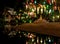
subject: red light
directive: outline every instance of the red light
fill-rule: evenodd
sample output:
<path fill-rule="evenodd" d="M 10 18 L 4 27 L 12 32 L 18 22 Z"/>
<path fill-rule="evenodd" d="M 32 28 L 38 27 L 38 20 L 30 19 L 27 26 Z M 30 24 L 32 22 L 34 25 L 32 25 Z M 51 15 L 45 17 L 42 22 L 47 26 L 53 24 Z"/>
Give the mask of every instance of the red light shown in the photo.
<path fill-rule="evenodd" d="M 34 0 L 31 0 L 31 2 L 34 2 Z"/>

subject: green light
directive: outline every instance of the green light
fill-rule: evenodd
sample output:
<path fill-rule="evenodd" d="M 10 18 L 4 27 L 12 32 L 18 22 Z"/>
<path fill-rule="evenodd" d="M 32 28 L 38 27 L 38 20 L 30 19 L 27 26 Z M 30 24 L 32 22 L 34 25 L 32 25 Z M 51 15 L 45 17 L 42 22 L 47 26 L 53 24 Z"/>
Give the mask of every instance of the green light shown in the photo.
<path fill-rule="evenodd" d="M 49 5 L 46 5 L 46 9 L 49 9 Z"/>
<path fill-rule="evenodd" d="M 47 4 L 47 9 L 49 7 Z"/>
<path fill-rule="evenodd" d="M 32 23 L 32 20 L 30 20 L 29 23 Z"/>

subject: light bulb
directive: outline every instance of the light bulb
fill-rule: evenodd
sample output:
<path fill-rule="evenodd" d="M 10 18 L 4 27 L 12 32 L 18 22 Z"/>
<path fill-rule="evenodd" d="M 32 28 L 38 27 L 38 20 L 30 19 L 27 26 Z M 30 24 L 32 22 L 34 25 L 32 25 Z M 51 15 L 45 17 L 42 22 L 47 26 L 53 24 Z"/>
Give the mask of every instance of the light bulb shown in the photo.
<path fill-rule="evenodd" d="M 49 42 L 51 42 L 51 39 L 49 39 Z"/>
<path fill-rule="evenodd" d="M 49 13 L 50 14 L 52 10 L 50 8 Z"/>
<path fill-rule="evenodd" d="M 59 18 L 59 15 L 56 17 Z"/>
<path fill-rule="evenodd" d="M 41 37 L 40 43 L 43 43 L 43 41 Z"/>
<path fill-rule="evenodd" d="M 34 42 L 34 39 L 32 39 L 32 42 Z"/>
<path fill-rule="evenodd" d="M 38 2 L 34 1 L 35 4 Z"/>

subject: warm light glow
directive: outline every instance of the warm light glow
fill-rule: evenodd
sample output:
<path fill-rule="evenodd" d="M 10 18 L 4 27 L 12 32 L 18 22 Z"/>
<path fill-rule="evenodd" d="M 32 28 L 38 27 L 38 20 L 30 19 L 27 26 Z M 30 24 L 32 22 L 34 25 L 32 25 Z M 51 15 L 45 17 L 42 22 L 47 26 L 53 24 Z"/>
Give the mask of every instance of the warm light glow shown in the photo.
<path fill-rule="evenodd" d="M 32 39 L 32 42 L 34 42 L 34 39 Z"/>
<path fill-rule="evenodd" d="M 52 20 L 55 21 L 55 17 L 54 15 Z"/>
<path fill-rule="evenodd" d="M 42 38 L 40 42 L 43 43 Z"/>
<path fill-rule="evenodd" d="M 33 43 L 36 44 L 36 42 Z"/>
<path fill-rule="evenodd" d="M 55 18 L 53 15 L 53 20 Z"/>
<path fill-rule="evenodd" d="M 55 17 L 59 18 L 59 14 L 58 16 Z"/>
<path fill-rule="evenodd" d="M 46 8 L 44 4 L 43 6 L 44 10 L 44 12 L 46 12 Z"/>
<path fill-rule="evenodd" d="M 21 17 L 21 19 L 24 19 L 26 17 Z"/>
<path fill-rule="evenodd" d="M 56 3 L 56 0 L 54 0 L 52 1 Z"/>
<path fill-rule="evenodd" d="M 30 15 L 33 15 L 33 12 L 30 12 Z"/>
<path fill-rule="evenodd" d="M 32 13 L 33 12 L 36 10 L 32 9 Z"/>
<path fill-rule="evenodd" d="M 39 14 L 40 7 L 37 7 L 37 14 Z"/>
<path fill-rule="evenodd" d="M 39 43 L 39 37 L 37 37 L 37 43 Z"/>
<path fill-rule="evenodd" d="M 28 9 L 28 5 L 26 5 L 26 9 Z"/>
<path fill-rule="evenodd" d="M 28 42 L 25 43 L 28 44 Z"/>
<path fill-rule="evenodd" d="M 43 8 L 41 8 L 41 14 L 43 14 Z"/>

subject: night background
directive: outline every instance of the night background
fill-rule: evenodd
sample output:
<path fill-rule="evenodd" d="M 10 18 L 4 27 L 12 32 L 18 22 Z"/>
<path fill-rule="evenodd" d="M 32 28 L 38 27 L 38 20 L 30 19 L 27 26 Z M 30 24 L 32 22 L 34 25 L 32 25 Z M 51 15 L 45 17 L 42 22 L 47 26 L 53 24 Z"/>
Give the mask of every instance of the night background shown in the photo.
<path fill-rule="evenodd" d="M 60 9 L 58 9 L 59 6 L 60 8 L 60 0 L 56 0 L 56 4 L 54 1 L 55 4 L 48 5 L 52 2 L 48 2 L 51 0 L 47 0 L 47 3 L 46 0 L 41 0 L 43 1 L 39 0 L 33 0 L 37 2 L 34 2 L 31 0 L 0 0 L 0 44 L 60 44 L 60 11 L 59 13 Z M 27 10 L 25 6 L 27 6 L 28 5 L 29 6 Z M 46 1 L 45 2 L 45 3 L 42 2 Z M 33 9 L 37 8 L 36 9 L 36 10 Z M 38 8 L 39 10 L 40 11 L 37 10 Z M 32 9 L 31 7 L 32 5 Z M 55 6 L 56 8 L 54 8 Z M 32 4 L 31 2 L 32 1 Z M 44 12 L 41 12 L 42 11 Z"/>

